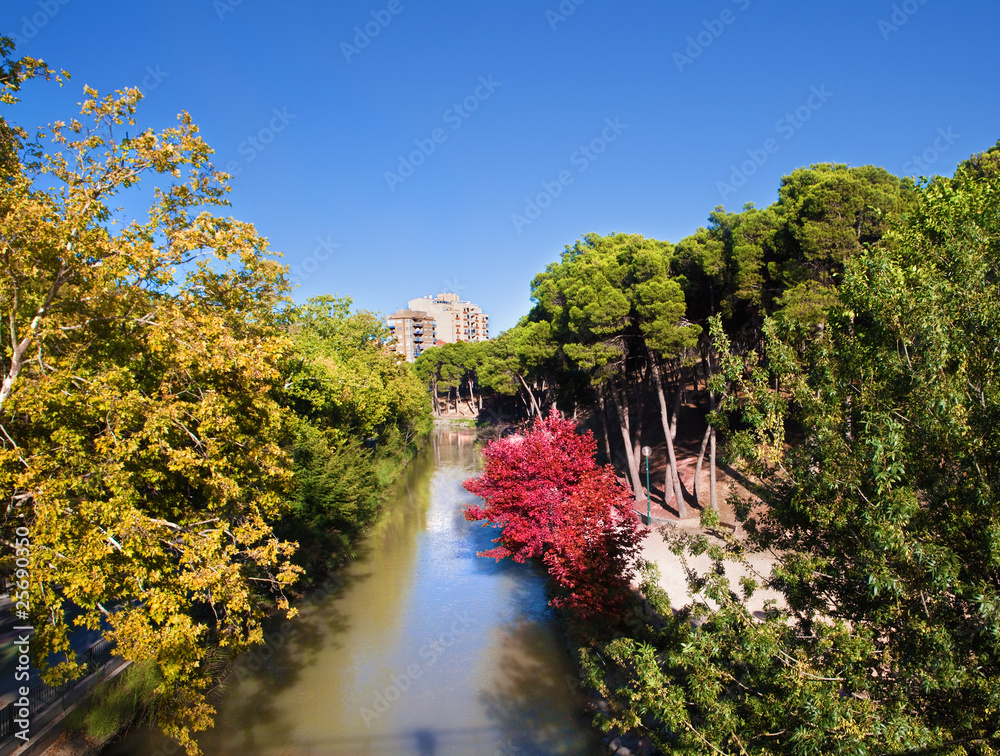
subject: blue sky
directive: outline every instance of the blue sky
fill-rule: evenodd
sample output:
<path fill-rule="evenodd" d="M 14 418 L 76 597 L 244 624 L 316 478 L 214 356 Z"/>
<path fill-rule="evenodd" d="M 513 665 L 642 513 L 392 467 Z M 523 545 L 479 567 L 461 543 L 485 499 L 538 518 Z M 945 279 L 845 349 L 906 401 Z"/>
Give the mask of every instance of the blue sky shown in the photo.
<path fill-rule="evenodd" d="M 415 297 L 452 289 L 488 311 L 494 336 L 530 309 L 530 279 L 585 233 L 633 232 L 675 242 L 696 230 L 719 203 L 731 210 L 774 202 L 781 176 L 814 162 L 876 164 L 898 175 L 951 174 L 957 163 L 1000 139 L 1000 99 L 995 82 L 1000 66 L 1000 4 L 992 0 L 823 1 L 718 0 L 699 2 L 580 0 L 336 0 L 332 2 L 243 0 L 3 0 L 0 31 L 20 38 L 19 50 L 72 73 L 68 86 L 32 83 L 11 118 L 29 128 L 74 115 L 85 83 L 103 92 L 138 84 L 148 93 L 139 110 L 141 125 L 163 129 L 188 110 L 216 153 L 215 166 L 233 173 L 232 214 L 255 225 L 292 268 L 297 300 L 324 293 L 350 295 L 358 307 L 389 313 Z"/>

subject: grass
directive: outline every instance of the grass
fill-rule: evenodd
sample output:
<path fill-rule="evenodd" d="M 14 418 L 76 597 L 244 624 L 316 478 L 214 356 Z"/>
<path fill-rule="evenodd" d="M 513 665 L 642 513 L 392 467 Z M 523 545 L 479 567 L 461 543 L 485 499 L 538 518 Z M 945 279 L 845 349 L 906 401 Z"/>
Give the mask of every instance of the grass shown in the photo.
<path fill-rule="evenodd" d="M 453 424 L 464 425 L 472 427 L 476 427 L 478 423 L 478 418 L 472 417 L 469 418 L 465 417 L 440 417 L 435 419 L 437 420 Z"/>
<path fill-rule="evenodd" d="M 109 741 L 140 716 L 149 718 L 155 710 L 157 698 L 156 690 L 163 680 L 155 663 L 144 661 L 131 665 L 113 680 L 99 684 L 83 702 L 67 716 L 65 723 L 67 730 L 82 732 L 90 742 L 101 745 Z"/>

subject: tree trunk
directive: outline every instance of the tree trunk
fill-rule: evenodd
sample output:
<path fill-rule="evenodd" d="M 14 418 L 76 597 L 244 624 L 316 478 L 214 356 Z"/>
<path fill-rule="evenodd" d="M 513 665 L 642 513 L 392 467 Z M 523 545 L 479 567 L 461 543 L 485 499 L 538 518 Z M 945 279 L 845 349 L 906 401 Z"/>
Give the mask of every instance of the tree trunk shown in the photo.
<path fill-rule="evenodd" d="M 702 442 L 696 467 L 695 478 L 695 497 L 699 499 L 697 486 L 700 478 L 700 472 L 707 445 L 710 449 L 710 456 L 709 460 L 710 468 L 710 505 L 714 512 L 718 512 L 716 455 L 716 430 L 709 424 Z M 708 390 L 710 412 L 714 412 L 716 406 L 724 401 L 730 389 L 726 388 L 717 399 L 713 391 Z M 714 367 L 710 351 L 707 355 L 703 355 L 703 363 L 706 368 L 705 381 L 706 389 L 708 389 L 708 382 L 711 375 L 710 370 Z"/>
<path fill-rule="evenodd" d="M 599 406 L 601 413 L 601 423 L 603 434 L 603 438 L 605 446 L 606 463 L 611 464 L 612 458 L 608 428 L 607 410 L 604 395 L 603 389 L 598 389 L 597 393 Z"/>
<path fill-rule="evenodd" d="M 477 415 L 477 411 L 475 399 L 474 388 L 474 382 L 471 377 L 467 381 L 469 392 L 469 400 L 467 403 L 471 412 L 473 416 Z"/>
<path fill-rule="evenodd" d="M 648 390 L 647 381 L 643 380 L 640 383 L 640 390 L 637 398 L 636 421 L 635 431 L 631 435 L 633 439 L 633 453 L 641 476 L 642 458 L 641 454 L 646 397 Z M 651 494 L 647 490 L 647 495 Z"/>
<path fill-rule="evenodd" d="M 687 517 L 688 513 L 680 483 L 673 440 L 673 431 L 670 424 L 662 381 L 659 370 L 652 353 L 648 351 L 648 358 L 658 397 L 663 428 L 667 447 L 668 462 L 664 484 L 664 505 L 668 504 L 669 492 L 673 491 L 673 496 L 677 504 L 679 518 Z"/>
<path fill-rule="evenodd" d="M 713 511 L 718 512 L 719 510 L 717 498 L 716 464 L 716 433 L 713 425 L 710 429 L 710 504 Z M 714 392 L 709 392 L 710 407 L 710 411 L 714 412 L 715 408 L 715 401 Z"/>
<path fill-rule="evenodd" d="M 10 337 L 13 348 L 9 370 L 0 387 L 0 409 L 12 393 L 14 384 L 18 378 L 24 363 L 24 358 L 33 343 L 40 328 L 42 321 L 63 285 L 72 278 L 72 274 L 62 263 L 42 305 L 37 310 L 28 327 L 28 333 L 18 342 L 15 322 L 17 306 L 17 294 L 15 290 L 10 322 Z M 75 228 L 72 235 L 76 235 Z M 88 200 L 87 207 L 91 204 Z"/>
<path fill-rule="evenodd" d="M 671 419 L 670 431 L 672 440 L 676 440 L 677 424 L 678 418 L 682 402 L 682 394 L 684 390 L 683 379 L 683 367 L 682 365 L 679 375 L 677 390 L 675 397 L 673 412 Z"/>
<path fill-rule="evenodd" d="M 530 387 L 527 383 L 522 375 L 519 372 L 517 375 L 527 392 L 530 399 L 533 413 L 539 416 L 542 414 L 537 401 Z"/>
<path fill-rule="evenodd" d="M 709 441 L 712 429 L 709 424 L 706 429 L 700 449 L 696 464 L 693 485 L 693 491 L 696 504 L 700 504 L 700 494 L 699 487 L 700 475 L 705 454 Z"/>
<path fill-rule="evenodd" d="M 629 476 L 637 503 L 643 499 L 643 489 L 640 479 L 638 462 L 634 454 L 630 429 L 629 408 L 627 396 L 623 391 L 621 398 L 615 390 L 611 388 L 610 392 L 619 420 L 619 427 L 622 435 L 627 457 Z"/>
<path fill-rule="evenodd" d="M 702 352 L 702 362 L 704 377 L 704 381 L 705 389 L 707 392 L 708 388 L 709 381 L 711 374 L 710 365 L 708 361 L 707 352 Z"/>

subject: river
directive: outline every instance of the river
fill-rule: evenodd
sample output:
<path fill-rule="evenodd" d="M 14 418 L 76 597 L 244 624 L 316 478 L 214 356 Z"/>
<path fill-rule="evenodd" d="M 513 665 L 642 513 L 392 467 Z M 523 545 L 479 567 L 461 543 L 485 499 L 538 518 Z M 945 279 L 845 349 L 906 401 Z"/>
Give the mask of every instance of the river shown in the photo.
<path fill-rule="evenodd" d="M 399 481 L 382 519 L 334 589 L 304 603 L 301 617 L 270 629 L 271 644 L 239 663 L 218 706 L 217 726 L 197 738 L 206 755 L 279 756 L 362 754 L 369 756 L 501 756 L 585 756 L 602 753 L 598 734 L 589 725 L 584 702 L 574 691 L 575 669 L 561 639 L 553 612 L 547 604 L 544 572 L 536 567 L 475 557 L 476 552 L 490 547 L 494 532 L 464 520 L 461 509 L 474 499 L 460 485 L 480 469 L 472 430 L 438 429 Z M 169 754 L 173 750 L 149 731 L 135 731 L 105 751 L 106 756 Z"/>

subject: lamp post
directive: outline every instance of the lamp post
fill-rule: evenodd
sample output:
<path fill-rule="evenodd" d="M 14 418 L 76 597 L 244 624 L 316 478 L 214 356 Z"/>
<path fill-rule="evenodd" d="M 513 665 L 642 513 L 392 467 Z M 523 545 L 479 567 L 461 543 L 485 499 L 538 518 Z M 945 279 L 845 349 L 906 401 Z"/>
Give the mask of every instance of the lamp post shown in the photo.
<path fill-rule="evenodd" d="M 650 525 L 651 521 L 649 478 L 649 457 L 652 451 L 650 447 L 646 446 L 641 448 L 641 452 L 645 458 L 646 474 L 647 511 L 647 525 Z"/>

